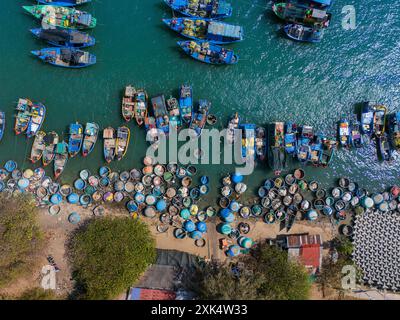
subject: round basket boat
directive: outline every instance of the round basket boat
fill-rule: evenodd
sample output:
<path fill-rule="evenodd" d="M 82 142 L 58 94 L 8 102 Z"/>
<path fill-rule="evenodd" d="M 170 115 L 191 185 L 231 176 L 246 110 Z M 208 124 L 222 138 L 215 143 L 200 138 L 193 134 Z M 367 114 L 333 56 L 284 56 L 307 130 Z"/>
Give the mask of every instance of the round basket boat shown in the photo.
<path fill-rule="evenodd" d="M 192 204 L 189 209 L 190 212 L 192 216 L 196 216 L 197 215 L 199 211 L 199 207 L 197 205 L 193 204 Z"/>
<path fill-rule="evenodd" d="M 310 191 L 314 192 L 318 190 L 319 188 L 319 183 L 316 181 L 312 181 L 309 183 L 309 187 Z"/>
<path fill-rule="evenodd" d="M 114 201 L 114 193 L 112 192 L 106 192 L 103 196 L 103 200 L 108 203 L 110 203 Z"/>
<path fill-rule="evenodd" d="M 258 196 L 261 198 L 265 197 L 267 195 L 267 191 L 264 187 L 260 187 L 258 190 Z"/>
<path fill-rule="evenodd" d="M 196 175 L 197 173 L 197 168 L 195 166 L 189 165 L 186 170 L 187 170 L 187 173 L 192 176 Z"/>
<path fill-rule="evenodd" d="M 173 217 L 174 217 L 178 215 L 179 214 L 179 210 L 176 206 L 172 205 L 171 204 L 168 208 L 168 212 L 172 218 Z"/>
<path fill-rule="evenodd" d="M 143 175 L 149 175 L 153 174 L 153 170 L 154 170 L 153 166 L 145 166 L 142 170 Z"/>
<path fill-rule="evenodd" d="M 182 239 L 186 238 L 187 234 L 185 230 L 181 228 L 176 228 L 174 231 L 174 237 L 178 239 Z"/>
<path fill-rule="evenodd" d="M 267 190 L 269 190 L 273 188 L 274 186 L 274 181 L 270 179 L 267 179 L 264 183 L 264 188 Z"/>
<path fill-rule="evenodd" d="M 323 209 L 325 205 L 325 201 L 322 199 L 315 199 L 313 203 L 315 209 L 318 210 L 323 210 Z"/>
<path fill-rule="evenodd" d="M 206 210 L 206 213 L 208 217 L 214 217 L 216 214 L 216 209 L 212 207 L 208 207 Z"/>
<path fill-rule="evenodd" d="M 110 175 L 111 169 L 109 167 L 103 166 L 101 168 L 100 166 L 99 173 L 99 174 L 102 178 L 107 177 L 108 177 L 109 173 Z"/>
<path fill-rule="evenodd" d="M 152 195 L 147 195 L 145 200 L 146 204 L 150 206 L 154 205 L 157 201 L 156 197 Z"/>
<path fill-rule="evenodd" d="M 23 177 L 27 179 L 31 179 L 33 177 L 34 173 L 31 169 L 26 169 L 23 174 Z"/>
<path fill-rule="evenodd" d="M 109 178 L 108 177 L 104 177 L 100 179 L 99 184 L 101 188 L 105 188 L 109 186 L 110 182 Z"/>
<path fill-rule="evenodd" d="M 171 183 L 173 181 L 174 177 L 174 175 L 173 174 L 169 172 L 165 172 L 163 175 L 163 178 L 166 183 Z"/>
<path fill-rule="evenodd" d="M 322 199 L 326 197 L 326 190 L 324 189 L 318 189 L 316 192 L 316 196 L 318 199 Z"/>
<path fill-rule="evenodd" d="M 93 209 L 93 214 L 96 216 L 104 216 L 105 212 L 105 208 L 102 206 L 98 206 Z"/>
<path fill-rule="evenodd" d="M 342 224 L 344 225 L 341 225 L 339 229 L 341 234 L 347 237 L 351 237 L 353 234 L 354 229 L 353 228 L 352 226 L 347 224 Z"/>
<path fill-rule="evenodd" d="M 143 160 L 143 164 L 146 166 L 152 166 L 154 162 L 153 160 L 154 159 L 149 156 L 146 156 Z"/>
<path fill-rule="evenodd" d="M 274 199 L 271 203 L 271 207 L 273 210 L 277 210 L 281 207 L 282 203 L 281 199 L 277 198 L 279 199 Z"/>
<path fill-rule="evenodd" d="M 5 163 L 4 168 L 8 173 L 12 173 L 15 169 L 17 169 L 18 166 L 16 162 L 12 160 L 9 160 Z"/>
<path fill-rule="evenodd" d="M 59 205 L 53 205 L 49 207 L 49 213 L 51 216 L 55 216 L 59 214 L 61 209 Z"/>
<path fill-rule="evenodd" d="M 62 201 L 62 196 L 59 194 L 55 194 L 51 196 L 50 201 L 51 203 L 55 205 L 59 205 Z"/>
<path fill-rule="evenodd" d="M 156 208 L 153 206 L 149 206 L 145 208 L 143 213 L 145 217 L 150 218 L 155 218 L 157 214 Z"/>
<path fill-rule="evenodd" d="M 201 247 L 199 248 L 205 247 L 206 243 L 206 240 L 203 238 L 199 238 L 201 239 L 196 239 L 195 242 L 196 247 Z"/>
<path fill-rule="evenodd" d="M 119 173 L 115 172 L 110 172 L 108 176 L 110 183 L 112 184 L 119 180 Z"/>
<path fill-rule="evenodd" d="M 124 190 L 125 186 L 123 182 L 122 181 L 118 181 L 114 183 L 114 189 L 116 192 L 120 192 Z"/>
<path fill-rule="evenodd" d="M 166 170 L 164 166 L 160 164 L 156 165 L 154 168 L 154 172 L 157 176 L 162 177 L 164 174 Z"/>
<path fill-rule="evenodd" d="M 55 182 L 51 182 L 48 186 L 49 193 L 52 194 L 58 193 L 60 189 L 60 184 Z"/>
<path fill-rule="evenodd" d="M 207 185 L 209 182 L 209 177 L 207 176 L 202 176 L 200 179 L 201 184 L 203 185 Z"/>
<path fill-rule="evenodd" d="M 278 189 L 278 195 L 281 197 L 285 197 L 288 193 L 288 191 L 286 187 L 282 187 Z"/>
<path fill-rule="evenodd" d="M 275 212 L 276 219 L 279 221 L 284 221 L 286 218 L 286 212 L 281 210 L 279 210 Z"/>
<path fill-rule="evenodd" d="M 289 174 L 285 176 L 285 183 L 289 186 L 294 185 L 292 184 L 296 183 L 296 179 L 293 174 Z"/>
<path fill-rule="evenodd" d="M 90 175 L 90 171 L 86 169 L 83 170 L 79 172 L 81 173 L 79 175 L 82 180 L 87 180 L 91 174 Z"/>
<path fill-rule="evenodd" d="M 123 171 L 120 175 L 120 180 L 124 182 L 127 182 L 130 178 L 130 173 L 127 171 Z"/>
<path fill-rule="evenodd" d="M 168 188 L 166 191 L 166 196 L 170 199 L 174 198 L 176 196 L 177 192 L 175 188 L 171 187 L 172 188 Z"/>
<path fill-rule="evenodd" d="M 227 176 L 222 179 L 222 183 L 224 186 L 228 186 L 232 185 L 232 180 L 230 175 L 228 176 Z"/>
<path fill-rule="evenodd" d="M 171 174 L 175 174 L 177 171 L 178 166 L 177 165 L 176 163 L 169 163 L 166 168 L 168 172 L 173 173 Z"/>
<path fill-rule="evenodd" d="M 138 206 L 136 202 L 132 200 L 127 203 L 127 208 L 130 213 L 135 212 L 139 211 L 138 210 Z"/>
<path fill-rule="evenodd" d="M 136 169 L 132 169 L 130 172 L 130 176 L 132 181 L 140 181 L 142 177 L 142 175 L 141 171 L 140 171 Z"/>
<path fill-rule="evenodd" d="M 232 189 L 228 186 L 224 186 L 221 190 L 221 195 L 223 195 L 225 197 L 229 197 L 231 195 L 232 191 Z"/>
<path fill-rule="evenodd" d="M 84 193 L 92 196 L 96 191 L 96 188 L 92 186 L 88 185 L 84 190 Z"/>
<path fill-rule="evenodd" d="M 350 180 L 347 178 L 343 177 L 339 179 L 338 183 L 341 188 L 347 189 L 350 183 Z"/>
<path fill-rule="evenodd" d="M 145 195 L 143 193 L 137 192 L 134 197 L 135 201 L 139 204 L 144 203 L 145 201 Z"/>
<path fill-rule="evenodd" d="M 244 208 L 243 206 L 239 212 L 240 216 L 244 219 L 248 219 L 249 218 L 251 213 L 251 209 L 249 207 L 245 206 Z"/>
<path fill-rule="evenodd" d="M 297 193 L 299 189 L 299 188 L 298 184 L 294 184 L 290 186 L 288 190 L 289 194 L 293 195 Z"/>
<path fill-rule="evenodd" d="M 69 185 L 64 185 L 62 186 L 61 186 L 60 190 L 60 194 L 65 197 L 68 197 L 73 191 L 72 187 Z"/>
<path fill-rule="evenodd" d="M 94 202 L 100 202 L 103 198 L 103 194 L 104 196 L 103 192 L 102 192 L 98 190 L 97 191 L 93 193 L 92 198 Z"/>
<path fill-rule="evenodd" d="M 237 185 L 236 183 L 235 190 L 238 194 L 242 194 L 246 192 L 247 188 L 247 185 L 243 183 L 238 183 Z"/>
<path fill-rule="evenodd" d="M 239 222 L 238 228 L 241 234 L 248 234 L 250 231 L 250 225 L 247 223 L 241 222 L 240 224 Z"/>
<path fill-rule="evenodd" d="M 152 179 L 151 175 L 144 175 L 142 178 L 142 182 L 144 186 L 151 186 L 152 184 L 153 177 Z"/>
<path fill-rule="evenodd" d="M 7 171 L 4 169 L 0 169 L 0 180 L 4 181 L 5 180 L 6 180 L 9 174 L 8 171 Z M 22 176 L 18 178 L 18 179 L 20 178 L 23 176 L 21 175 Z M 16 181 L 17 179 L 14 178 Z"/>
<path fill-rule="evenodd" d="M 77 204 L 79 201 L 79 195 L 75 193 L 72 193 L 67 197 L 67 201 L 71 204 Z"/>
<path fill-rule="evenodd" d="M 229 198 L 225 197 L 223 197 L 219 199 L 219 206 L 222 208 L 227 208 L 229 206 L 230 202 Z"/>
<path fill-rule="evenodd" d="M 75 212 L 71 213 L 68 217 L 68 221 L 72 224 L 78 224 L 81 220 L 81 218 L 79 214 Z"/>
<path fill-rule="evenodd" d="M 22 172 L 18 169 L 14 169 L 16 170 L 13 170 L 11 175 L 13 179 L 18 180 L 22 178 L 23 176 Z M 0 176 L 0 180 L 2 180 L 1 177 L 1 173 Z"/>
<path fill-rule="evenodd" d="M 85 180 L 84 180 L 80 178 L 80 179 L 75 180 L 74 184 L 74 188 L 77 190 L 81 191 L 86 187 L 86 183 Z"/>
<path fill-rule="evenodd" d="M 114 195 L 114 201 L 117 203 L 119 203 L 123 201 L 125 196 L 124 196 L 123 192 L 116 192 Z"/>
<path fill-rule="evenodd" d="M 209 193 L 209 189 L 208 185 L 204 185 L 206 184 L 202 185 L 201 185 L 199 189 L 201 195 L 205 195 Z"/>
<path fill-rule="evenodd" d="M 294 176 L 297 180 L 301 180 L 304 179 L 305 175 L 305 173 L 303 169 L 296 169 L 294 172 Z"/>
<path fill-rule="evenodd" d="M 253 205 L 251 209 L 251 211 L 252 215 L 257 217 L 261 215 L 262 213 L 262 207 L 260 205 L 256 204 L 257 205 Z"/>
<path fill-rule="evenodd" d="M 199 188 L 192 188 L 190 191 L 190 196 L 191 198 L 197 200 L 195 199 L 199 199 L 200 195 L 200 191 Z"/>
<path fill-rule="evenodd" d="M 207 220 L 208 217 L 206 213 L 207 212 L 201 211 L 197 214 L 197 219 L 199 222 L 203 222 Z"/>
<path fill-rule="evenodd" d="M 162 178 L 159 176 L 155 176 L 153 179 L 153 185 L 156 186 L 160 186 L 162 183 Z"/>
<path fill-rule="evenodd" d="M 13 179 L 9 179 L 7 182 L 7 187 L 11 190 L 13 190 L 17 185 L 17 181 L 16 181 Z"/>
<path fill-rule="evenodd" d="M 19 189 L 24 190 L 28 188 L 30 183 L 29 179 L 23 178 L 19 180 L 18 179 L 18 183 L 17 184 Z"/>
<path fill-rule="evenodd" d="M 141 193 L 144 191 L 145 187 L 141 182 L 137 182 L 139 183 L 136 183 L 135 187 L 135 191 Z"/>
<path fill-rule="evenodd" d="M 274 184 L 275 188 L 279 189 L 280 188 L 284 185 L 284 180 L 282 178 L 278 177 L 276 179 L 275 177 Z"/>
<path fill-rule="evenodd" d="M 188 208 L 192 205 L 193 201 L 190 197 L 185 197 L 182 199 L 182 203 L 184 207 Z"/>
<path fill-rule="evenodd" d="M 81 194 L 79 201 L 82 206 L 87 206 L 92 203 L 92 198 L 91 196 L 87 194 L 83 194 L 82 196 Z"/>

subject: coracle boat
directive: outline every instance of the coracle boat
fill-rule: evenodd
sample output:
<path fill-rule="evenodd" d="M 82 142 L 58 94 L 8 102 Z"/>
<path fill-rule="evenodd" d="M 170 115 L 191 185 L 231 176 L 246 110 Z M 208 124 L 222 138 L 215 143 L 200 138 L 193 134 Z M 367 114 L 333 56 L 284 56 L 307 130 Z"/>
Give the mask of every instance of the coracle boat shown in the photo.
<path fill-rule="evenodd" d="M 31 116 L 31 109 L 33 105 L 33 103 L 28 99 L 26 99 L 20 98 L 16 107 L 17 113 L 16 119 L 15 121 L 14 130 L 17 136 L 18 135 L 23 133 L 27 130 Z"/>
<path fill-rule="evenodd" d="M 376 137 L 382 136 L 385 132 L 386 122 L 386 117 L 387 109 L 385 106 L 381 105 L 376 105 L 374 108 L 374 133 Z"/>
<path fill-rule="evenodd" d="M 204 19 L 197 17 L 193 18 L 183 18 L 163 19 L 163 21 L 167 26 L 181 35 L 192 40 L 207 41 L 214 44 L 222 44 L 239 42 L 243 40 L 243 27 L 229 24 L 223 22 L 210 19 Z"/>
<path fill-rule="evenodd" d="M 351 133 L 351 140 L 352 146 L 356 148 L 360 148 L 363 147 L 364 143 L 364 140 L 361 134 L 361 124 L 357 119 L 357 117 L 353 117 L 353 120 L 352 118 L 350 123 Z"/>
<path fill-rule="evenodd" d="M 323 142 L 324 136 L 322 133 L 318 133 L 314 138 L 314 141 L 312 141 L 310 146 L 311 150 L 310 159 L 311 164 L 315 166 L 320 166 L 323 153 Z"/>
<path fill-rule="evenodd" d="M 393 160 L 393 150 L 390 145 L 388 139 L 387 134 L 385 133 L 381 134 L 383 135 L 377 136 L 377 142 L 378 156 L 381 161 L 389 161 Z"/>
<path fill-rule="evenodd" d="M 295 123 L 291 122 L 287 122 L 286 124 L 285 122 L 285 132 L 284 141 L 285 149 L 287 154 L 291 155 L 295 154 L 297 147 L 297 126 Z"/>
<path fill-rule="evenodd" d="M 388 121 L 388 127 L 389 141 L 391 145 L 392 148 L 398 152 L 400 151 L 400 112 L 396 112 L 396 113 L 390 115 Z"/>
<path fill-rule="evenodd" d="M 139 126 L 142 126 L 144 123 L 148 113 L 148 97 L 147 92 L 143 89 L 138 89 L 135 94 L 134 97 L 134 114 L 136 121 Z"/>
<path fill-rule="evenodd" d="M 266 157 L 267 151 L 267 135 L 266 130 L 262 127 L 257 127 L 256 130 L 256 137 L 255 141 L 256 149 L 256 154 L 257 158 L 261 161 L 264 161 Z"/>
<path fill-rule="evenodd" d="M 158 147 L 159 141 L 159 131 L 156 125 L 156 121 L 154 117 L 147 117 L 145 120 L 145 128 L 147 133 L 146 135 L 146 139 L 152 146 L 155 151 Z"/>
<path fill-rule="evenodd" d="M 348 148 L 350 148 L 351 144 L 351 135 L 350 124 L 348 120 L 348 119 L 343 116 L 342 115 L 342 119 L 339 121 L 338 130 L 339 140 L 341 147 Z"/>
<path fill-rule="evenodd" d="M 92 1 L 90 0 L 60 0 L 62 1 L 54 0 L 36 0 L 39 2 L 37 3 L 46 4 L 50 4 L 55 6 L 59 6 L 70 7 L 88 3 Z"/>
<path fill-rule="evenodd" d="M 5 117 L 5 113 L 0 111 L 0 141 L 2 140 L 4 135 L 5 129 L 6 120 Z"/>
<path fill-rule="evenodd" d="M 130 139 L 130 130 L 127 126 L 122 126 L 117 129 L 116 147 L 115 154 L 116 158 L 118 161 L 122 160 L 125 155 L 126 155 L 129 145 Z"/>
<path fill-rule="evenodd" d="M 40 39 L 45 41 L 53 46 L 58 47 L 67 47 L 82 48 L 89 47 L 95 45 L 95 39 L 88 34 L 76 30 L 58 29 L 48 29 L 39 28 L 35 29 L 30 29 L 31 33 Z"/>
<path fill-rule="evenodd" d="M 36 18 L 42 20 L 42 25 L 46 25 L 52 27 L 67 29 L 84 29 L 93 28 L 97 25 L 97 20 L 90 14 L 86 12 L 78 10 L 74 8 L 58 6 L 50 5 L 37 5 L 33 6 L 23 6 L 24 10 L 31 14 Z"/>
<path fill-rule="evenodd" d="M 226 135 L 226 140 L 228 144 L 233 144 L 235 141 L 235 130 L 238 130 L 239 128 L 240 122 L 240 118 L 237 112 L 230 118 L 228 125 Z"/>
<path fill-rule="evenodd" d="M 242 157 L 244 161 L 254 161 L 255 159 L 256 150 L 255 145 L 255 135 L 256 125 L 254 124 L 240 124 L 239 127 L 242 132 Z"/>
<path fill-rule="evenodd" d="M 194 130 L 195 136 L 199 137 L 201 134 L 203 129 L 204 129 L 211 106 L 211 102 L 207 100 L 203 99 L 201 99 L 200 101 L 199 99 L 199 104 L 198 111 L 194 113 L 193 118 L 190 124 L 189 129 Z"/>
<path fill-rule="evenodd" d="M 162 131 L 164 134 L 168 136 L 169 132 L 169 118 L 164 95 L 159 95 L 151 99 L 153 110 L 154 116 L 156 121 L 156 125 L 158 129 Z"/>
<path fill-rule="evenodd" d="M 179 105 L 179 103 L 177 99 L 173 97 L 170 97 L 166 102 L 167 106 L 167 110 L 169 115 L 169 120 L 170 126 L 178 130 L 181 126 L 182 125 L 181 120 Z"/>
<path fill-rule="evenodd" d="M 31 108 L 31 115 L 26 132 L 27 137 L 30 138 L 36 135 L 36 134 L 41 128 L 44 122 L 46 113 L 46 109 L 44 105 L 40 103 L 34 103 Z"/>
<path fill-rule="evenodd" d="M 371 107 L 369 102 L 364 102 L 362 107 L 361 114 L 361 133 L 367 136 L 367 137 L 371 137 L 374 131 L 374 109 Z"/>
<path fill-rule="evenodd" d="M 74 69 L 87 67 L 96 64 L 96 56 L 87 52 L 78 49 L 66 47 L 62 47 L 58 48 L 47 48 L 35 51 L 32 51 L 32 54 L 36 56 L 43 61 L 50 64 L 55 66 Z"/>
<path fill-rule="evenodd" d="M 56 145 L 54 164 L 54 171 L 55 179 L 57 179 L 63 172 L 65 168 L 68 161 L 68 144 L 64 141 L 60 142 Z"/>
<path fill-rule="evenodd" d="M 55 156 L 56 147 L 59 142 L 59 137 L 57 133 L 53 131 L 52 131 L 45 136 L 44 140 L 45 144 L 45 148 L 43 151 L 42 162 L 45 167 L 47 166 L 54 160 Z"/>
<path fill-rule="evenodd" d="M 42 131 L 40 131 L 36 134 L 35 139 L 31 150 L 30 161 L 33 163 L 35 163 L 39 161 L 42 157 L 44 151 L 46 147 L 45 141 L 46 133 Z"/>
<path fill-rule="evenodd" d="M 277 122 L 269 125 L 268 130 L 268 160 L 270 168 L 273 170 L 275 175 L 280 175 L 287 166 L 287 160 L 284 141 L 284 128 L 285 124 L 282 122 Z"/>
<path fill-rule="evenodd" d="M 78 123 L 74 123 L 69 126 L 69 138 L 68 149 L 70 158 L 72 158 L 76 156 L 80 151 L 82 147 L 83 135 L 83 127 L 82 125 Z"/>
<path fill-rule="evenodd" d="M 164 0 L 165 3 L 172 9 L 182 14 L 182 15 L 189 16 L 207 18 L 221 19 L 230 17 L 232 14 L 232 6 L 224 0 Z"/>
<path fill-rule="evenodd" d="M 103 134 L 104 143 L 103 150 L 104 156 L 107 163 L 112 163 L 110 162 L 114 160 L 116 151 L 116 138 L 115 129 L 111 127 L 107 127 L 109 128 L 104 129 Z"/>
<path fill-rule="evenodd" d="M 122 101 L 122 115 L 125 121 L 129 122 L 130 121 L 134 118 L 134 97 L 136 93 L 136 89 L 132 86 L 130 85 L 125 88 L 125 90 L 124 95 Z"/>
<path fill-rule="evenodd" d="M 87 157 L 94 149 L 95 146 L 98 139 L 99 131 L 99 125 L 96 123 L 87 123 L 85 127 L 84 136 L 82 147 L 82 153 L 83 157 Z"/>
<path fill-rule="evenodd" d="M 193 86 L 185 84 L 181 86 L 180 91 L 179 103 L 181 118 L 182 118 L 182 122 L 186 124 L 189 124 L 192 118 L 193 110 L 193 94 L 192 87 Z"/>
<path fill-rule="evenodd" d="M 311 149 L 310 145 L 312 140 L 314 139 L 314 132 L 313 127 L 305 125 L 301 127 L 301 133 L 298 139 L 297 148 L 296 152 L 297 158 L 300 163 L 305 164 L 310 160 L 311 156 Z"/>
<path fill-rule="evenodd" d="M 328 167 L 332 160 L 334 156 L 335 152 L 337 148 L 337 141 L 333 139 L 331 139 L 324 137 L 323 140 L 323 149 L 321 158 L 320 162 L 320 166 L 325 168 Z"/>
<path fill-rule="evenodd" d="M 321 42 L 322 39 L 324 34 L 324 30 L 319 28 L 313 27 L 309 27 L 298 24 L 287 24 L 283 29 L 288 38 L 289 38 L 296 41 L 305 42 L 316 43 Z"/>
<path fill-rule="evenodd" d="M 178 44 L 185 52 L 194 59 L 208 64 L 221 65 L 228 65 L 237 64 L 239 57 L 231 50 L 222 47 L 217 45 L 212 44 L 208 42 L 192 41 L 179 41 Z"/>

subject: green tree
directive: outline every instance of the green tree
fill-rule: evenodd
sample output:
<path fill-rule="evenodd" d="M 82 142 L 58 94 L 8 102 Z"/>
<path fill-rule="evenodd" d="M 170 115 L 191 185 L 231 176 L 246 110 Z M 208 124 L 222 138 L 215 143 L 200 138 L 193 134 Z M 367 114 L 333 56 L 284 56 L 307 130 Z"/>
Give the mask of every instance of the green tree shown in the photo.
<path fill-rule="evenodd" d="M 39 262 L 39 255 L 43 246 L 43 234 L 39 227 L 37 219 L 38 211 L 30 197 L 26 196 L 19 196 L 6 199 L 0 196 L 0 288 L 9 284 L 14 280 L 30 272 L 34 266 Z"/>
<path fill-rule="evenodd" d="M 103 218 L 92 220 L 73 235 L 70 242 L 70 257 L 74 272 L 74 276 L 77 281 L 80 293 L 79 298 L 86 299 L 111 299 L 123 292 L 130 286 L 136 282 L 149 265 L 153 263 L 156 257 L 155 242 L 151 235 L 147 226 L 142 222 L 128 218 Z"/>

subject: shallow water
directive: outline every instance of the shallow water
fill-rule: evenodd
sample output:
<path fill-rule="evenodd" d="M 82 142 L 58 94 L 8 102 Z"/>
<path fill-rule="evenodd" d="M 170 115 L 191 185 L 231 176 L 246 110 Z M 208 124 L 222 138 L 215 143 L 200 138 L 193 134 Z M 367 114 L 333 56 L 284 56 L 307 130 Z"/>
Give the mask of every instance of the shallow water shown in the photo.
<path fill-rule="evenodd" d="M 217 67 L 201 64 L 184 55 L 175 44 L 180 38 L 162 24 L 161 19 L 172 16 L 171 10 L 159 0 L 140 0 L 98 1 L 82 7 L 98 18 L 99 25 L 92 32 L 99 44 L 89 50 L 98 56 L 98 65 L 84 70 L 65 70 L 43 64 L 30 55 L 30 51 L 47 46 L 31 36 L 27 29 L 39 26 L 39 22 L 23 12 L 19 5 L 30 3 L 11 0 L 2 0 L 3 15 L 0 24 L 0 108 L 7 113 L 7 128 L 5 137 L 0 144 L 0 164 L 9 159 L 16 159 L 23 168 L 29 167 L 28 157 L 32 141 L 13 135 L 14 107 L 18 97 L 27 97 L 44 103 L 48 111 L 43 130 L 65 132 L 69 123 L 95 121 L 103 127 L 123 124 L 120 112 L 121 93 L 126 84 L 147 88 L 150 96 L 161 92 L 168 96 L 175 93 L 181 83 L 189 82 L 193 85 L 195 98 L 208 98 L 214 103 L 212 111 L 220 120 L 217 126 L 221 128 L 232 113 L 238 110 L 246 121 L 262 125 L 277 120 L 309 124 L 328 133 L 335 133 L 336 123 L 342 113 L 351 114 L 356 104 L 365 100 L 378 101 L 387 105 L 391 111 L 399 110 L 400 58 L 399 21 L 400 3 L 386 0 L 377 1 L 369 0 L 359 1 L 337 0 L 333 8 L 333 22 L 320 45 L 297 44 L 282 36 L 281 25 L 270 10 L 271 4 L 265 0 L 245 1 L 234 1 L 234 16 L 227 21 L 245 26 L 245 41 L 231 46 L 240 56 L 241 60 L 237 66 Z M 340 175 L 347 175 L 369 189 L 379 189 L 399 182 L 399 159 L 390 164 L 378 163 L 374 146 L 357 151 L 340 151 L 328 170 L 307 168 L 308 177 L 318 179 L 327 185 Z M 133 136 L 127 157 L 119 163 L 112 163 L 112 169 L 127 169 L 139 165 L 147 148 L 144 131 L 131 123 Z M 87 159 L 77 158 L 70 161 L 63 179 L 70 180 L 76 176 L 78 170 L 85 168 L 95 171 L 104 163 L 100 142 L 94 153 Z M 348 31 L 341 28 L 342 10 L 343 5 L 354 5 L 357 11 L 357 29 Z M 259 165 L 255 174 L 246 179 L 254 187 L 273 173 L 264 165 Z M 202 166 L 201 170 L 214 178 L 233 169 L 229 166 Z"/>

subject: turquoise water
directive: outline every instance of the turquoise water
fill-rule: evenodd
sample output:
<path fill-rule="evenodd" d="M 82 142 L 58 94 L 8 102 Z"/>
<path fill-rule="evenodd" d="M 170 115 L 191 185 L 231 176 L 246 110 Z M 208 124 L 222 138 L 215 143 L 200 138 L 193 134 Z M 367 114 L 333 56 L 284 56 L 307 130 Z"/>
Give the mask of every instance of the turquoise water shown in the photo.
<path fill-rule="evenodd" d="M 242 58 L 237 66 L 217 67 L 201 64 L 184 55 L 175 44 L 180 38 L 162 24 L 161 19 L 170 17 L 173 12 L 159 0 L 144 0 L 95 1 L 83 8 L 97 16 L 99 24 L 92 32 L 99 44 L 89 50 L 98 56 L 98 65 L 84 70 L 67 70 L 45 65 L 30 55 L 30 51 L 47 45 L 31 37 L 27 29 L 39 26 L 39 22 L 23 12 L 20 6 L 30 1 L 2 0 L 0 58 L 0 109 L 6 111 L 8 124 L 5 137 L 0 144 L 0 164 L 9 159 L 16 159 L 23 168 L 29 167 L 28 157 L 32 141 L 13 135 L 14 107 L 18 97 L 27 97 L 44 103 L 48 110 L 44 130 L 54 130 L 65 133 L 70 122 L 96 121 L 103 127 L 123 124 L 120 112 L 121 92 L 126 84 L 146 88 L 151 96 L 162 92 L 167 96 L 174 94 L 181 83 L 189 82 L 193 85 L 195 98 L 209 98 L 213 104 L 213 112 L 220 120 L 217 126 L 221 128 L 232 113 L 238 110 L 246 121 L 262 124 L 278 120 L 305 123 L 332 133 L 337 129 L 335 123 L 342 113 L 352 113 L 356 103 L 366 100 L 385 102 L 391 111 L 400 109 L 399 77 L 400 73 L 400 52 L 399 27 L 400 3 L 386 0 L 377 1 L 367 0 L 361 1 L 337 0 L 333 8 L 333 21 L 322 43 L 317 45 L 299 44 L 284 38 L 279 30 L 281 25 L 270 10 L 271 3 L 265 0 L 245 1 L 232 1 L 234 8 L 233 17 L 226 21 L 244 25 L 246 41 L 232 46 Z M 327 185 L 340 175 L 345 175 L 372 189 L 381 188 L 399 182 L 399 159 L 390 164 L 378 163 L 374 146 L 357 151 L 340 152 L 328 170 L 308 168 L 309 177 L 317 178 Z M 145 132 L 131 123 L 133 136 L 127 156 L 122 162 L 111 164 L 114 169 L 127 169 L 140 165 L 146 149 Z M 104 163 L 100 143 L 88 159 L 77 158 L 70 161 L 64 179 L 72 179 L 80 169 L 89 168 L 94 171 Z M 342 10 L 343 5 L 354 5 L 357 11 L 357 29 L 348 31 L 341 28 Z M 254 186 L 273 173 L 264 165 L 259 165 L 256 174 L 246 179 Z M 221 165 L 202 167 L 203 172 L 215 177 L 232 169 Z"/>

